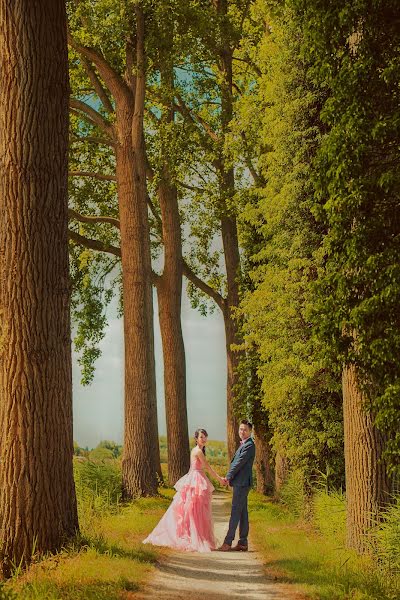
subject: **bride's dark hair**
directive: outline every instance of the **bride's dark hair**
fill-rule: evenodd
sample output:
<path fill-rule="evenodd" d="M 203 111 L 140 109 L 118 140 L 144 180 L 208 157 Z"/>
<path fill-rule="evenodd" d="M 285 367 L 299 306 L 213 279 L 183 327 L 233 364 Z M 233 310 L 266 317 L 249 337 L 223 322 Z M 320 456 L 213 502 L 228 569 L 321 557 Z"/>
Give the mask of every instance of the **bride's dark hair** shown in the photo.
<path fill-rule="evenodd" d="M 208 434 L 206 430 L 202 428 L 198 428 L 200 429 L 196 429 L 194 436 L 197 444 L 197 440 L 200 434 L 201 433 L 207 437 L 208 437 Z M 205 447 L 203 446 L 202 450 L 205 455 L 206 452 Z"/>

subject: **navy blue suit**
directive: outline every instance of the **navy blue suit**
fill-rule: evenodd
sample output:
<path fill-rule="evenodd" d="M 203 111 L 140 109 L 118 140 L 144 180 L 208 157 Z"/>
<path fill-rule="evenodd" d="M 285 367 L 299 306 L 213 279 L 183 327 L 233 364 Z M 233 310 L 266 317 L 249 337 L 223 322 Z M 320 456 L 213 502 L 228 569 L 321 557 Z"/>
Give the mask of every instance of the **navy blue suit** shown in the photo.
<path fill-rule="evenodd" d="M 224 541 L 227 544 L 231 545 L 234 539 L 237 527 L 239 524 L 239 544 L 246 546 L 248 545 L 248 533 L 249 529 L 248 510 L 248 495 L 253 483 L 252 471 L 255 455 L 255 445 L 253 440 L 250 436 L 237 450 L 231 462 L 229 471 L 226 477 L 233 488 L 233 494 L 231 514 L 229 524 L 228 532 Z"/>

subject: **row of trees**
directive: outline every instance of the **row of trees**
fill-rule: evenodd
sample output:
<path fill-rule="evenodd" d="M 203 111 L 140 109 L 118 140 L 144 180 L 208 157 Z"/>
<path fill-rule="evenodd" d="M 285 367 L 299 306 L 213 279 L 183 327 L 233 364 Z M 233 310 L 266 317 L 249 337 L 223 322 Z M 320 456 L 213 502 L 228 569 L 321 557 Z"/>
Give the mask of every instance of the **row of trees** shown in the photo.
<path fill-rule="evenodd" d="M 291 469 L 300 469 L 309 494 L 318 473 L 324 473 L 331 486 L 347 485 L 349 544 L 363 551 L 368 543 L 366 533 L 389 498 L 390 476 L 398 459 L 398 416 L 396 356 L 396 234 L 396 105 L 395 75 L 398 14 L 396 6 L 377 5 L 372 12 L 367 1 L 347 10 L 345 3 L 332 8 L 327 3 L 261 2 L 222 2 L 148 4 L 147 59 L 142 142 L 147 201 L 152 213 L 145 242 L 164 257 L 164 272 L 152 275 L 157 290 L 165 367 L 166 410 L 169 439 L 169 475 L 172 483 L 187 470 L 187 430 L 183 339 L 180 326 L 181 275 L 188 277 L 193 303 L 204 310 L 203 297 L 207 295 L 221 308 L 226 328 L 228 376 L 228 454 L 235 449 L 236 416 L 251 411 L 258 440 L 257 464 L 259 489 L 272 490 L 271 436 L 277 488 Z M 116 47 L 105 47 L 106 32 L 81 2 L 73 20 L 76 36 L 102 52 L 96 63 L 87 46 L 71 41 L 78 65 L 84 71 L 74 95 L 82 99 L 82 85 L 90 90 L 89 103 L 77 99 L 75 133 L 82 143 L 82 116 L 92 143 L 108 133 L 99 126 L 112 90 L 107 87 L 102 61 Z M 78 178 L 73 219 L 86 225 L 77 242 L 87 247 L 107 249 L 110 233 L 98 226 L 109 214 L 110 205 L 102 205 L 91 218 L 81 212 L 82 184 Z M 366 13 L 390 23 L 390 35 L 367 31 Z M 105 167 L 96 153 L 84 146 L 85 160 L 90 161 L 85 176 L 97 179 L 92 165 Z M 104 177 L 112 178 L 117 169 L 113 151 Z M 222 254 L 211 250 L 216 234 L 222 239 Z M 114 69 L 114 78 L 126 68 L 127 59 Z M 93 94 L 100 109 L 93 114 Z M 225 264 L 225 276 L 221 272 L 221 257 Z M 95 239 L 84 239 L 89 230 Z M 84 190 L 85 203 L 92 197 Z"/>
<path fill-rule="evenodd" d="M 86 380 L 90 381 L 97 352 L 96 345 L 102 334 L 104 305 L 114 292 L 119 293 L 123 307 L 125 331 L 125 395 L 124 486 L 127 495 L 156 492 L 159 457 L 143 456 L 140 444 L 157 437 L 153 344 L 151 284 L 157 292 L 164 361 L 164 383 L 169 444 L 168 469 L 170 484 L 174 482 L 188 470 L 188 437 L 186 407 L 185 358 L 180 319 L 182 278 L 187 277 L 193 302 L 204 310 L 204 296 L 211 298 L 221 310 L 225 321 L 227 364 L 227 421 L 229 454 L 233 455 L 238 441 L 233 392 L 240 353 L 232 351 L 239 342 L 238 327 L 233 313 L 239 302 L 240 261 L 236 218 L 238 213 L 235 166 L 226 150 L 229 140 L 235 95 L 234 58 L 240 60 L 242 33 L 250 15 L 248 2 L 172 2 L 136 4 L 121 3 L 121 11 L 116 11 L 114 3 L 70 3 L 70 25 L 72 114 L 70 239 L 81 249 L 72 247 L 76 316 L 80 324 L 78 339 Z M 147 226 L 138 227 L 135 234 L 124 233 L 123 221 L 136 206 L 132 190 L 140 178 L 143 216 Z M 121 274 L 104 295 L 105 276 L 118 263 Z M 128 188 L 126 171 L 119 167 L 128 155 L 130 162 L 126 169 L 141 175 Z M 155 257 L 161 253 L 163 265 L 161 272 L 151 271 L 150 252 Z M 126 132 L 126 143 L 132 144 L 130 132 L 134 130 L 137 147 L 120 149 L 122 130 Z M 137 264 L 124 267 L 124 255 L 137 257 Z M 213 245 L 216 235 L 222 238 L 222 250 L 215 251 Z M 137 11 L 142 11 L 147 27 L 140 25 Z M 146 333 L 138 323 L 151 323 Z M 142 73 L 140 96 L 138 89 L 138 73 Z M 145 252 L 148 269 L 142 274 Z M 151 349 L 149 356 L 142 356 L 143 348 Z M 140 297 L 137 293 L 142 286 L 147 289 Z M 140 99 L 140 106 L 135 108 L 134 99 Z M 126 280 L 125 272 L 131 273 L 132 279 Z M 141 426 L 147 414 L 147 428 Z M 133 472 L 138 480 L 129 482 Z"/>
<path fill-rule="evenodd" d="M 400 11 L 397 3 L 360 1 L 356 3 L 290 0 L 284 3 L 257 3 L 267 31 L 258 48 L 258 72 L 251 81 L 249 93 L 238 107 L 237 129 L 249 111 L 256 123 L 254 155 L 265 181 L 249 190 L 249 202 L 241 215 L 244 245 L 247 250 L 249 275 L 241 305 L 245 346 L 256 355 L 247 371 L 247 382 L 251 380 L 254 367 L 260 377 L 260 391 L 253 400 L 255 408 L 261 401 L 267 410 L 275 456 L 277 487 L 293 470 L 302 475 L 305 491 L 311 494 L 314 481 L 322 475 L 331 487 L 345 486 L 347 505 L 347 543 L 361 552 L 369 548 L 368 534 L 392 496 L 391 477 L 399 464 L 398 333 L 398 243 L 399 91 L 397 86 Z"/>
<path fill-rule="evenodd" d="M 1 564 L 5 575 L 19 562 L 29 562 L 33 550 L 54 550 L 78 528 L 72 473 L 71 368 L 67 236 L 69 243 L 73 317 L 78 323 L 76 344 L 81 356 L 84 382 L 90 383 L 106 321 L 105 306 L 118 293 L 124 321 L 125 371 L 125 418 L 122 485 L 125 498 L 156 493 L 161 474 L 157 426 L 153 329 L 153 286 L 157 292 L 163 349 L 168 443 L 168 471 L 171 484 L 187 471 L 189 461 L 184 352 L 180 315 L 183 276 L 194 306 L 205 312 L 210 300 L 221 309 L 226 330 L 228 452 L 235 450 L 239 415 L 252 415 L 256 428 L 258 488 L 271 493 L 294 470 L 301 472 L 307 493 L 320 471 L 334 487 L 345 482 L 347 492 L 349 545 L 365 550 L 368 529 L 389 496 L 389 474 L 398 459 L 397 327 L 398 147 L 398 10 L 396 3 L 359 1 L 350 7 L 346 2 L 241 0 L 142 0 L 68 1 L 68 30 L 63 2 L 0 3 L 0 21 L 3 27 L 0 76 L 1 156 L 0 270 L 1 350 L 0 414 L 2 467 L 0 478 Z M 69 46 L 70 91 L 68 87 L 67 41 Z M 69 169 L 69 206 L 65 185 Z M 69 91 L 70 121 L 67 129 Z"/>
<path fill-rule="evenodd" d="M 228 2 L 132 2 L 68 2 L 68 25 L 62 1 L 52 7 L 35 4 L 1 5 L 1 21 L 4 26 L 1 87 L 3 127 L 2 218 L 2 297 L 1 461 L 8 466 L 1 473 L 1 565 L 6 576 L 15 564 L 28 563 L 34 551 L 54 550 L 78 528 L 71 462 L 72 447 L 71 376 L 68 264 L 66 252 L 66 147 L 70 137 L 69 177 L 71 181 L 68 213 L 74 315 L 79 321 L 77 345 L 82 350 L 83 378 L 90 379 L 105 321 L 104 307 L 117 289 L 124 318 L 125 372 L 125 425 L 123 467 L 123 491 L 125 498 L 155 493 L 161 473 L 158 446 L 154 359 L 152 285 L 156 285 L 164 353 L 168 435 L 175 441 L 169 445 L 169 477 L 172 483 L 189 468 L 184 349 L 180 321 L 182 274 L 192 283 L 193 303 L 201 303 L 195 289 L 213 299 L 223 312 L 226 327 L 228 370 L 228 441 L 231 453 L 235 450 L 237 430 L 232 393 L 238 356 L 232 351 L 238 329 L 231 310 L 239 305 L 239 250 L 236 223 L 234 166 L 226 158 L 225 145 L 233 110 L 233 57 L 248 10 L 248 2 L 235 3 L 233 13 L 228 15 Z M 189 230 L 200 239 L 195 251 L 182 237 L 182 223 L 194 214 Z M 220 274 L 221 251 L 212 253 L 213 237 L 221 231 L 227 277 Z M 161 274 L 152 270 L 152 255 L 162 252 L 164 265 Z M 66 31 L 69 48 L 70 90 L 66 65 Z M 70 129 L 67 137 L 66 110 L 70 91 Z M 117 273 L 112 286 L 107 289 L 107 276 Z"/>

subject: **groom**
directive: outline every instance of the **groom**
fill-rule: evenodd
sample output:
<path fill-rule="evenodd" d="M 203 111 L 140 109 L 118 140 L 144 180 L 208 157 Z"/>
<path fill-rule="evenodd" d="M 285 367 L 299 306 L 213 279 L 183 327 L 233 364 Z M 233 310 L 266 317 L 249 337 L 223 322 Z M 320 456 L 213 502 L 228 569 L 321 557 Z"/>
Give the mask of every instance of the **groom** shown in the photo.
<path fill-rule="evenodd" d="M 217 549 L 221 551 L 248 551 L 248 533 L 249 529 L 248 512 L 248 495 L 253 482 L 252 477 L 252 468 L 255 456 L 255 445 L 251 436 L 252 428 L 252 424 L 247 420 L 242 420 L 239 427 L 239 436 L 242 441 L 231 462 L 229 471 L 225 479 L 226 483 L 233 487 L 233 494 L 231 514 L 228 531 L 223 544 Z M 236 546 L 231 547 L 238 524 L 239 526 L 239 540 Z"/>

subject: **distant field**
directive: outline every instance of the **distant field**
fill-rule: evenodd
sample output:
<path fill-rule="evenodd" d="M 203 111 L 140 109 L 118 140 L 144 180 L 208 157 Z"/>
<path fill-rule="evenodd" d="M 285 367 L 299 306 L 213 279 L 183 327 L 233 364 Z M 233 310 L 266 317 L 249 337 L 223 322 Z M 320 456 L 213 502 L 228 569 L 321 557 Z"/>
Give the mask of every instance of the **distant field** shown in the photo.
<path fill-rule="evenodd" d="M 227 446 L 226 442 L 214 440 L 209 440 L 206 449 L 206 457 L 208 461 L 221 476 L 225 475 L 228 465 Z M 167 440 L 166 436 L 160 436 L 160 455 L 162 471 L 165 478 L 167 479 Z M 194 441 L 190 443 L 190 449 L 194 448 Z"/>
<path fill-rule="evenodd" d="M 209 440 L 207 444 L 206 451 L 207 460 L 211 463 L 216 464 L 222 464 L 226 465 L 227 457 L 227 447 L 226 442 L 219 441 L 213 440 Z M 160 444 L 160 450 L 161 462 L 167 462 L 167 436 L 159 436 Z M 194 441 L 190 440 L 190 449 L 194 448 Z"/>
<path fill-rule="evenodd" d="M 112 440 L 102 440 L 95 448 L 81 447 L 75 442 L 74 445 L 74 453 L 78 460 L 83 460 L 87 459 L 93 462 L 107 462 L 110 460 L 120 459 L 122 454 L 123 447 Z M 221 476 L 225 475 L 227 470 L 228 465 L 227 446 L 226 442 L 215 440 L 211 440 L 207 443 L 206 452 L 206 456 L 208 461 Z M 165 482 L 168 478 L 167 465 L 167 436 L 159 436 L 161 466 Z M 194 447 L 194 440 L 190 440 L 188 452 Z"/>

